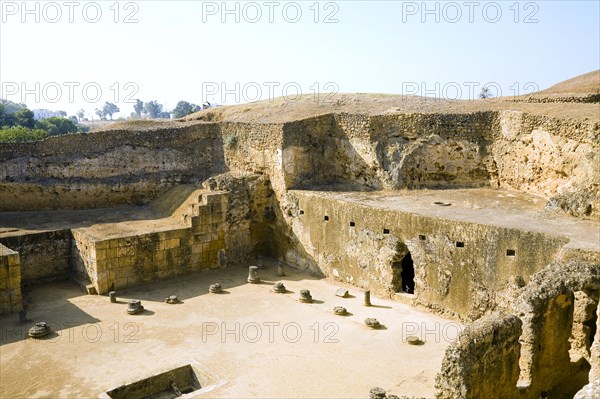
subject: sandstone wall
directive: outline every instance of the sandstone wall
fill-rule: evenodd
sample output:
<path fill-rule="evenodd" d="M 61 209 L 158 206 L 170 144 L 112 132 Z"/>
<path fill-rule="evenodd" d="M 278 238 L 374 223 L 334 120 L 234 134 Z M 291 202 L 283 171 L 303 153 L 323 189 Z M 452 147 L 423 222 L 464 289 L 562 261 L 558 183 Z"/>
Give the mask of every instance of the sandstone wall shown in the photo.
<path fill-rule="evenodd" d="M 71 245 L 71 235 L 69 230 L 59 230 L 57 231 L 44 232 L 1 238 L 0 242 L 7 247 L 19 253 L 21 272 L 21 280 L 23 284 L 32 284 L 59 279 L 64 279 L 68 277 L 70 271 Z"/>
<path fill-rule="evenodd" d="M 529 397 L 535 398 L 535 393 L 544 390 L 548 390 L 568 379 L 579 371 L 576 364 L 572 364 L 569 353 L 574 311 L 573 295 L 579 291 L 593 293 L 600 291 L 600 264 L 581 261 L 572 261 L 567 263 L 554 262 L 532 277 L 531 285 L 523 288 L 513 304 L 513 313 L 519 315 L 523 323 L 523 332 L 520 339 L 521 345 L 520 370 L 521 368 L 520 384 L 528 387 Z M 597 378 L 597 369 L 596 348 L 591 347 L 592 369 L 590 376 L 591 381 Z"/>
<path fill-rule="evenodd" d="M 520 397 L 517 387 L 517 383 L 519 376 L 519 337 L 521 333 L 521 322 L 517 316 L 496 314 L 485 317 L 467 326 L 461 333 L 455 342 L 447 348 L 440 373 L 436 376 L 436 399 L 454 399 L 513 398 Z"/>
<path fill-rule="evenodd" d="M 438 115 L 410 114 L 374 116 L 342 114 L 327 115 L 285 124 L 283 131 L 283 153 L 286 187 L 299 188 L 330 183 L 340 183 L 368 189 L 387 189 L 437 187 L 466 187 L 487 185 L 490 179 L 487 163 L 490 159 L 486 151 L 486 146 L 492 136 L 493 112 L 461 115 Z"/>
<path fill-rule="evenodd" d="M 583 121 L 560 120 L 513 111 L 464 114 L 389 114 L 374 116 L 355 114 L 329 114 L 281 124 L 259 124 L 224 122 L 189 122 L 177 128 L 136 131 L 111 131 L 51 138 L 42 142 L 0 145 L 0 210 L 11 210 L 97 207 L 118 204 L 146 203 L 176 184 L 202 181 L 213 175 L 228 171 L 258 172 L 268 175 L 278 199 L 285 208 L 283 193 L 288 189 L 335 183 L 362 189 L 382 189 L 489 186 L 510 188 L 530 192 L 551 199 L 549 207 L 580 216 L 598 217 L 600 206 L 600 125 Z"/>
<path fill-rule="evenodd" d="M 286 261 L 299 266 L 389 296 L 398 290 L 393 284 L 394 272 L 391 265 L 410 251 L 414 263 L 416 288 L 414 303 L 466 320 L 479 318 L 502 303 L 503 299 L 498 293 L 510 286 L 515 279 L 528 283 L 530 276 L 542 269 L 552 261 L 568 240 L 564 237 L 412 214 L 383 208 L 366 207 L 356 203 L 309 192 L 310 191 L 290 191 L 290 203 L 295 203 L 295 207 L 290 207 L 291 231 L 290 243 L 284 256 Z M 515 255 L 508 255 L 507 250 L 513 250 Z"/>
<path fill-rule="evenodd" d="M 275 229 L 275 221 L 281 218 L 281 212 L 269 180 L 266 176 L 260 174 L 244 173 L 238 173 L 219 174 L 207 180 L 204 184 L 207 189 L 224 191 L 228 193 L 229 200 L 224 211 L 225 215 L 224 231 L 226 254 L 228 261 L 233 263 L 260 256 L 275 256 L 277 244 Z"/>
<path fill-rule="evenodd" d="M 120 204 L 140 204 L 148 202 L 174 185 L 202 180 L 223 170 L 224 164 L 221 138 L 216 124 L 197 124 L 171 129 L 161 129 L 150 131 L 112 131 L 54 137 L 40 142 L 0 144 L 0 211 L 108 207 Z"/>
<path fill-rule="evenodd" d="M 575 216 L 600 217 L 600 125 L 581 121 L 561 120 L 531 115 L 516 111 L 501 111 L 498 117 L 499 128 L 495 130 L 495 136 L 489 150 L 492 154 L 497 170 L 497 186 L 519 190 L 550 198 L 549 208 L 563 210 Z"/>
<path fill-rule="evenodd" d="M 21 272 L 19 254 L 1 244 L 0 245 L 0 314 L 17 312 L 22 309 L 21 296 Z"/>
<path fill-rule="evenodd" d="M 190 220 L 191 226 L 182 228 L 134 235 L 124 235 L 117 238 L 99 239 L 79 229 L 73 230 L 76 251 L 79 255 L 75 265 L 76 270 L 84 279 L 88 279 L 95 288 L 98 294 L 102 294 L 114 289 L 122 289 L 207 269 L 224 267 L 219 251 L 225 250 L 225 212 L 227 208 L 227 195 L 223 193 L 209 193 L 203 195 L 202 202 L 196 207 Z"/>

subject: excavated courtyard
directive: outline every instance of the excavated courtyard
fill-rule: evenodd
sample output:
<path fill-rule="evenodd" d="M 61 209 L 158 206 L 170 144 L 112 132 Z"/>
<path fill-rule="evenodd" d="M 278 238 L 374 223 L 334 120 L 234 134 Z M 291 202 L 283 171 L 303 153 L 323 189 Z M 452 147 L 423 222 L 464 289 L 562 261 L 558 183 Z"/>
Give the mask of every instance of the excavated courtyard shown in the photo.
<path fill-rule="evenodd" d="M 440 367 L 445 349 L 462 328 L 460 324 L 388 299 L 372 297 L 372 307 L 363 306 L 362 291 L 347 285 L 351 297 L 345 298 L 335 297 L 336 290 L 343 286 L 288 268 L 284 277 L 276 277 L 276 262 L 267 259 L 264 270 L 260 270 L 261 284 L 247 284 L 247 264 L 236 265 L 224 270 L 208 271 L 143 287 L 118 292 L 118 303 L 110 303 L 108 297 L 84 295 L 78 287 L 69 282 L 57 282 L 30 288 L 24 296 L 29 306 L 28 321 L 20 325 L 16 314 L 0 319 L 2 330 L 2 397 L 97 397 L 110 389 L 188 364 L 198 363 L 213 375 L 214 389 L 197 396 L 221 398 L 244 397 L 269 398 L 294 397 L 324 397 L 357 398 L 377 384 L 385 384 L 389 391 L 409 395 L 433 397 L 433 381 Z M 37 320 L 50 321 L 55 333 L 43 340 L 27 339 L 27 329 Z M 138 316 L 125 313 L 128 299 L 141 299 L 146 311 Z M 385 327 L 372 331 L 363 323 L 366 317 L 376 317 Z M 314 299 L 312 305 L 298 302 L 300 289 L 309 289 Z M 272 283 L 283 281 L 289 292 L 284 294 L 272 293 Z M 225 292 L 221 294 L 208 294 L 208 285 L 220 281 Z M 411 335 L 422 337 L 426 344 L 419 346 L 408 345 L 406 338 Z M 332 313 L 333 306 L 345 306 L 350 314 L 338 317 Z M 171 305 L 163 302 L 170 295 L 177 295 L 183 303 Z"/>
<path fill-rule="evenodd" d="M 173 122 L 141 121 L 118 123 L 101 132 L 55 137 L 39 142 L 0 144 L 0 397 L 33 397 L 174 398 L 181 393 L 193 397 L 316 397 L 365 398 L 374 386 L 409 398 L 464 399 L 538 399 L 544 390 L 554 398 L 597 399 L 600 395 L 600 131 L 597 83 L 600 71 L 594 71 L 529 97 L 445 102 L 401 96 L 337 95 L 333 102 L 315 105 L 305 98 L 294 104 L 277 101 L 205 110 Z M 28 338 L 28 329 L 41 321 L 49 323 L 53 333 L 41 339 Z M 265 262 L 260 284 L 247 283 L 249 267 Z M 145 312 L 131 316 L 125 311 L 134 299 L 141 300 Z M 299 302 L 301 290 L 311 290 L 313 303 Z M 212 283 L 221 283 L 225 291 L 219 295 L 207 292 Z M 369 330 L 366 318 L 376 318 L 384 327 Z M 283 282 L 289 292 L 273 293 L 273 283 Z M 344 317 L 332 313 L 335 306 L 344 306 L 350 313 Z M 370 291 L 373 306 L 363 306 L 364 290 Z M 340 286 L 350 290 L 348 299 L 335 296 Z M 164 299 L 175 294 L 182 302 L 170 305 Z M 276 276 L 279 265 L 286 267 L 287 276 Z"/>

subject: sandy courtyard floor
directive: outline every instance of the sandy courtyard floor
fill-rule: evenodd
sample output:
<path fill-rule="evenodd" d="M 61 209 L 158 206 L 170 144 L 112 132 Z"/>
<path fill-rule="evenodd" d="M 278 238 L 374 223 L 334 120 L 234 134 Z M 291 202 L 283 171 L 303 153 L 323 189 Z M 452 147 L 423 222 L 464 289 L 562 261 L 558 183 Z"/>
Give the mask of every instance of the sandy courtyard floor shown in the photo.
<path fill-rule="evenodd" d="M 222 385 L 199 397 L 224 398 L 296 398 L 365 398 L 372 387 L 379 386 L 394 394 L 433 397 L 435 375 L 439 371 L 445 348 L 463 326 L 392 300 L 372 297 L 373 307 L 363 307 L 361 290 L 347 286 L 352 297 L 340 298 L 335 296 L 336 289 L 345 286 L 322 279 L 316 279 L 295 269 L 287 269 L 287 277 L 276 277 L 275 263 L 266 260 L 266 269 L 260 271 L 262 284 L 246 284 L 247 264 L 234 266 L 229 269 L 205 272 L 117 293 L 120 303 L 110 304 L 108 297 L 85 295 L 71 282 L 57 282 L 27 289 L 28 321 L 20 326 L 17 314 L 0 318 L 0 398 L 97 398 L 109 389 L 187 364 L 197 363 L 214 374 Z M 27 329 L 37 321 L 48 321 L 56 332 L 42 340 L 27 339 Z M 128 315 L 125 311 L 128 299 L 140 299 L 146 310 L 142 315 Z M 369 330 L 362 320 L 374 316 L 385 326 L 379 330 Z M 311 305 L 298 302 L 300 289 L 309 289 L 315 301 Z M 427 342 L 421 346 L 411 346 L 404 341 L 408 335 L 417 335 Z M 272 283 L 283 280 L 289 292 L 285 294 L 272 293 Z M 220 281 L 225 292 L 221 294 L 208 294 L 208 285 Z M 345 317 L 333 315 L 332 308 L 339 305 L 346 307 L 351 314 Z M 183 302 L 173 306 L 163 301 L 170 295 L 177 295 Z"/>

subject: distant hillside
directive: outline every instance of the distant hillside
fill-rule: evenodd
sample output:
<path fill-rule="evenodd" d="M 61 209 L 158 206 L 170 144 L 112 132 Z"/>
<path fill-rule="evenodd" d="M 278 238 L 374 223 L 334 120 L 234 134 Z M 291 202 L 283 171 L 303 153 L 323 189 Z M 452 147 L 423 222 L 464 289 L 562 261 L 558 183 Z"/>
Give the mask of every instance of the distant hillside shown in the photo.
<path fill-rule="evenodd" d="M 600 94 L 600 70 L 596 70 L 561 82 L 554 85 L 547 89 L 541 91 L 535 94 L 544 94 L 548 95 L 559 94 Z"/>

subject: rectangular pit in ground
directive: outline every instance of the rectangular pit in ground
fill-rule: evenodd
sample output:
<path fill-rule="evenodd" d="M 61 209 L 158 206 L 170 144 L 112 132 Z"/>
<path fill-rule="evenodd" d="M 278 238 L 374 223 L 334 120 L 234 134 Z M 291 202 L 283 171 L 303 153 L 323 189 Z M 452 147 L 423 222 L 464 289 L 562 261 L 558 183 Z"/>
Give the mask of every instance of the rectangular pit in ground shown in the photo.
<path fill-rule="evenodd" d="M 106 392 L 103 398 L 120 399 L 155 399 L 192 398 L 199 394 L 209 391 L 223 384 L 214 374 L 198 365 L 187 364 L 187 365 L 166 371 L 132 383 L 120 386 Z"/>

